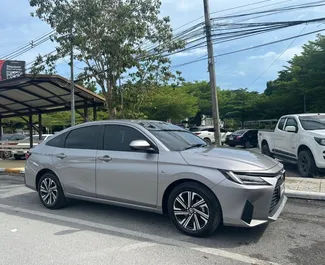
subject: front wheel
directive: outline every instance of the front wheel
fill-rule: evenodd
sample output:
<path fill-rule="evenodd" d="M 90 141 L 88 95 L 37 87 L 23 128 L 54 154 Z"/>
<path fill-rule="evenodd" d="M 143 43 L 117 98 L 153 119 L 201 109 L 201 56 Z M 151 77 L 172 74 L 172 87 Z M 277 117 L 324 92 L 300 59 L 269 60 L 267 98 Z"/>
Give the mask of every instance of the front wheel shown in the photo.
<path fill-rule="evenodd" d="M 262 146 L 261 150 L 262 154 L 267 155 L 265 156 L 270 156 L 271 158 L 271 153 L 269 149 L 269 147 L 267 143 L 263 143 Z"/>
<path fill-rule="evenodd" d="M 66 198 L 63 192 L 62 187 L 58 178 L 52 173 L 45 173 L 40 179 L 38 185 L 38 189 L 39 197 L 41 201 L 44 206 L 50 209 L 58 209 L 63 207 L 66 206 L 67 202 Z"/>
<path fill-rule="evenodd" d="M 302 177 L 311 177 L 316 175 L 318 170 L 313 157 L 312 153 L 308 150 L 302 150 L 298 155 L 298 170 Z"/>
<path fill-rule="evenodd" d="M 188 235 L 199 237 L 207 236 L 214 232 L 221 222 L 222 217 L 220 204 L 212 192 L 212 191 L 200 184 L 192 182 L 187 182 L 179 185 L 173 189 L 168 199 L 168 210 L 169 216 L 176 227 L 182 232 Z"/>

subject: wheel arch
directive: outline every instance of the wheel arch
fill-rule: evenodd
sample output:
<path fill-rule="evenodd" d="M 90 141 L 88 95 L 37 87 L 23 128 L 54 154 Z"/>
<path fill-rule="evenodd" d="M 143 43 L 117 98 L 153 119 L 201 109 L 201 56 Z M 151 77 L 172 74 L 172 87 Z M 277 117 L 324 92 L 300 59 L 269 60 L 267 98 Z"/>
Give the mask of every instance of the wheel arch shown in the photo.
<path fill-rule="evenodd" d="M 269 145 L 266 139 L 263 139 L 261 143 L 261 147 L 266 144 L 266 145 L 270 146 Z"/>
<path fill-rule="evenodd" d="M 45 168 L 41 170 L 37 173 L 35 180 L 35 183 L 36 191 L 38 191 L 38 184 L 41 178 L 44 174 L 49 173 L 53 174 L 58 178 L 57 174 L 53 171 L 51 169 Z"/>
<path fill-rule="evenodd" d="M 183 183 L 189 182 L 193 183 L 197 183 L 197 184 L 209 189 L 214 196 L 220 206 L 221 212 L 221 219 L 223 220 L 222 206 L 221 205 L 219 200 L 210 187 L 199 181 L 188 178 L 183 178 L 185 179 L 179 179 L 173 182 L 165 189 L 162 199 L 162 211 L 164 215 L 167 215 L 168 213 L 168 199 L 170 194 L 175 187 Z"/>
<path fill-rule="evenodd" d="M 309 148 L 306 144 L 302 144 L 298 147 L 297 154 L 297 158 L 300 152 L 305 150 L 310 151 L 314 158 L 314 155 L 311 149 L 312 148 Z"/>

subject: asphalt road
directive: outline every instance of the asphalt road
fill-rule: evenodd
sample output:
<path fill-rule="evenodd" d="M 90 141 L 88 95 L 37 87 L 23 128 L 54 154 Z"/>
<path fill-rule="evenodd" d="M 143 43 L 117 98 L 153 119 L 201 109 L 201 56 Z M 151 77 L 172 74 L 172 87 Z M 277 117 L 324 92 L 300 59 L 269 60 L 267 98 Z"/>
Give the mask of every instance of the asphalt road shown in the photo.
<path fill-rule="evenodd" d="M 313 265 L 324 264 L 325 256 L 325 202 L 289 200 L 279 220 L 266 226 L 250 229 L 227 227 L 220 227 L 212 237 L 202 239 L 188 237 L 178 232 L 166 217 L 155 214 L 104 205 L 72 200 L 67 208 L 53 211 L 45 209 L 39 201 L 37 193 L 30 190 L 23 185 L 23 178 L 19 177 L 0 176 L 0 264 L 6 265 L 23 264 L 36 265 L 49 264 L 115 264 L 149 264 L 161 265 L 186 264 L 218 264 L 222 265 L 235 264 L 292 264 Z"/>

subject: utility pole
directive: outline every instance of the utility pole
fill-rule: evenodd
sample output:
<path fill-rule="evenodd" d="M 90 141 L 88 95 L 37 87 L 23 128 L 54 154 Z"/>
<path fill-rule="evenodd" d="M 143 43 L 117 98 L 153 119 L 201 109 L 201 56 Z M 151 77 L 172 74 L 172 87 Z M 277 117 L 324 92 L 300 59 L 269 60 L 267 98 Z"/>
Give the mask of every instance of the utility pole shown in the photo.
<path fill-rule="evenodd" d="M 210 80 L 211 94 L 212 104 L 213 124 L 214 128 L 215 144 L 219 146 L 221 145 L 220 133 L 219 114 L 218 102 L 216 86 L 216 81 L 215 66 L 214 57 L 213 44 L 211 38 L 211 24 L 209 8 L 209 0 L 203 0 L 204 4 L 205 21 L 206 29 L 207 48 L 208 50 L 208 60 L 209 74 Z"/>
<path fill-rule="evenodd" d="M 73 47 L 73 26 L 71 29 L 71 45 L 70 60 L 70 64 L 71 82 L 71 126 L 74 126 L 75 124 L 75 94 L 74 77 L 74 70 Z"/>

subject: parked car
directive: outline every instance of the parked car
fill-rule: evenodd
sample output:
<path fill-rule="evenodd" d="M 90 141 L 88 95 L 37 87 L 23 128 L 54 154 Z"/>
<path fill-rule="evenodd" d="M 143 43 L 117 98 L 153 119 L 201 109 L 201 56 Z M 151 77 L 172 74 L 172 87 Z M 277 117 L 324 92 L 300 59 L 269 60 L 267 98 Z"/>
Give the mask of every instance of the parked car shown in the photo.
<path fill-rule="evenodd" d="M 226 137 L 226 139 L 225 143 L 230 146 L 233 147 L 238 146 L 242 146 L 246 148 L 255 147 L 259 146 L 258 145 L 258 130 L 249 129 L 245 129 L 243 130 L 238 130 Z"/>
<path fill-rule="evenodd" d="M 20 134 L 6 134 L 2 135 L 2 136 L 0 140 L 0 143 L 4 143 L 9 142 L 18 141 L 26 138 L 26 135 Z"/>
<path fill-rule="evenodd" d="M 301 176 L 306 177 L 312 176 L 318 173 L 319 169 L 324 170 L 325 166 L 325 114 L 320 114 L 304 114 L 286 115 L 280 118 L 274 131 L 259 131 L 258 136 L 258 140 L 262 153 L 279 159 L 288 162 L 297 164 Z"/>
<path fill-rule="evenodd" d="M 130 121 L 113 120 L 87 123 L 72 127 L 61 132 L 30 150 L 25 169 L 25 185 L 38 192 L 40 200 L 45 207 L 55 209 L 66 206 L 68 198 L 80 199 L 103 203 L 168 214 L 174 224 L 180 231 L 193 236 L 204 236 L 212 233 L 220 224 L 247 227 L 252 227 L 276 220 L 283 209 L 287 199 L 284 194 L 284 184 L 285 176 L 282 164 L 272 158 L 253 152 L 208 146 L 205 141 L 190 132 L 172 124 L 156 121 Z"/>
<path fill-rule="evenodd" d="M 194 134 L 198 136 L 204 140 L 209 144 L 215 143 L 214 131 L 215 131 L 213 126 L 206 126 L 202 127 L 192 128 L 191 130 Z M 224 144 L 226 140 L 226 136 L 231 134 L 231 132 L 227 132 L 225 129 L 221 128 L 220 127 L 221 137 L 221 143 Z"/>
<path fill-rule="evenodd" d="M 26 153 L 27 153 L 30 146 L 30 137 L 28 137 L 18 142 L 15 149 L 14 148 L 11 152 L 13 156 L 16 160 L 19 160 L 26 157 Z M 42 136 L 42 140 L 39 140 L 39 135 L 33 135 L 33 147 L 46 140 L 54 134 L 43 134 Z"/>
<path fill-rule="evenodd" d="M 4 134 L 6 135 L 2 135 L 0 143 L 0 158 L 8 159 L 9 158 L 12 156 L 12 152 L 10 151 L 11 147 L 17 145 L 19 141 L 20 140 L 24 139 L 26 136 L 27 135 L 19 134 Z"/>

